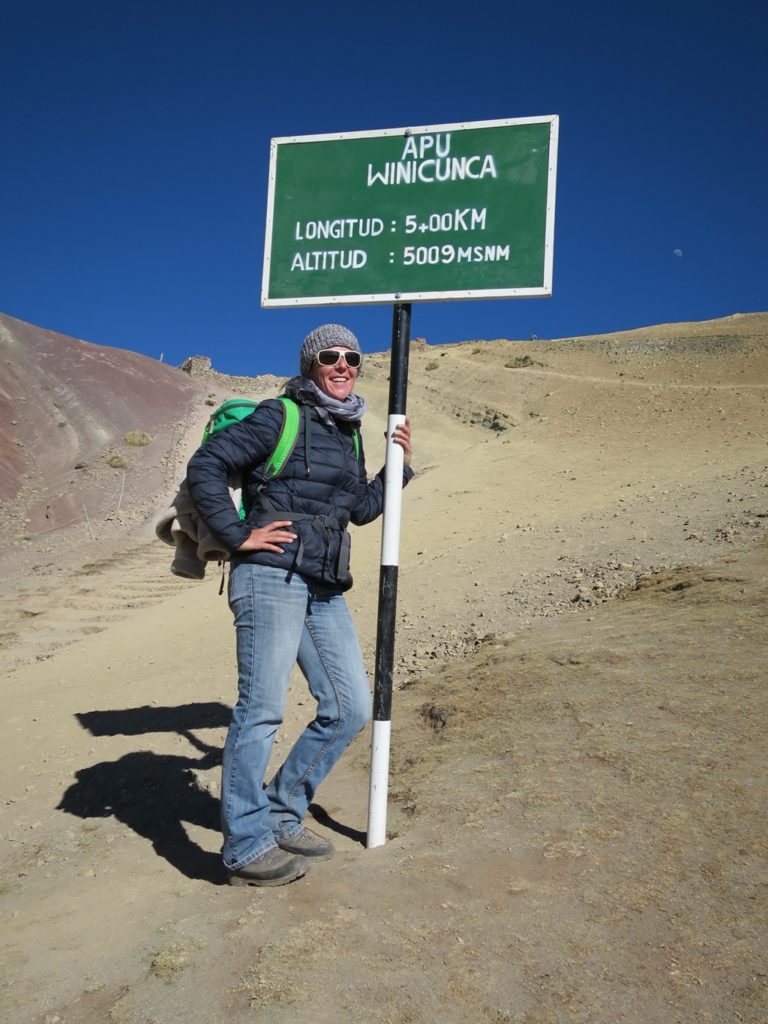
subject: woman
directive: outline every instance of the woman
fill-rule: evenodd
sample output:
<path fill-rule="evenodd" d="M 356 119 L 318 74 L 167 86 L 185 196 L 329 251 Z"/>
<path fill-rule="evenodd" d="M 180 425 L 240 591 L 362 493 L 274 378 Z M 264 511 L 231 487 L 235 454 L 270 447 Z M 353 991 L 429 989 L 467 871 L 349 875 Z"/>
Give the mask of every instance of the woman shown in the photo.
<path fill-rule="evenodd" d="M 299 405 L 301 427 L 295 448 L 278 476 L 267 482 L 263 467 L 275 448 L 284 413 L 278 400 L 263 401 L 252 415 L 206 442 L 191 459 L 187 473 L 188 488 L 201 517 L 232 553 L 228 595 L 236 627 L 239 695 L 224 748 L 221 802 L 224 839 L 223 856 L 231 885 L 281 885 L 304 875 L 311 860 L 328 860 L 333 854 L 333 844 L 304 827 L 303 820 L 316 789 L 370 717 L 371 698 L 360 648 L 343 594 L 350 587 L 348 522 L 361 525 L 374 520 L 383 510 L 383 470 L 369 484 L 357 431 L 366 403 L 352 392 L 363 360 L 359 344 L 353 333 L 340 325 L 326 324 L 309 333 L 300 350 L 300 376 L 290 379 L 284 391 Z M 318 704 L 316 713 L 269 784 L 263 785 L 274 738 L 282 719 L 290 674 L 297 661 Z M 406 421 L 392 437 L 404 449 L 404 485 L 412 478 L 410 429 Z M 240 472 L 247 519 L 242 523 L 229 495 L 228 478 Z"/>

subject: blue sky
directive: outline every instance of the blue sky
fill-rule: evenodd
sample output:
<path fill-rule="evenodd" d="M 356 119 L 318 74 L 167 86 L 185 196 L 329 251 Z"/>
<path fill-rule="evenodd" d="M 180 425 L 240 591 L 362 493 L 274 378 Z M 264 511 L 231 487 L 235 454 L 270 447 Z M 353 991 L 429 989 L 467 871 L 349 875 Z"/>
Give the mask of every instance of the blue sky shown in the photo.
<path fill-rule="evenodd" d="M 287 136 L 559 114 L 560 129 L 553 297 L 413 304 L 412 334 L 436 344 L 474 338 L 562 337 L 768 309 L 766 137 L 768 2 L 687 0 L 526 4 L 477 0 L 458 9 L 430 1 L 371 7 L 349 2 L 266 4 L 239 0 L 26 0 L 0 6 L 0 141 L 0 311 L 75 337 L 130 349 L 177 364 L 191 354 L 211 355 L 215 368 L 232 373 L 292 373 L 302 336 L 319 323 L 339 320 L 357 332 L 366 351 L 389 347 L 391 305 L 261 309 L 260 298 L 270 138 Z"/>

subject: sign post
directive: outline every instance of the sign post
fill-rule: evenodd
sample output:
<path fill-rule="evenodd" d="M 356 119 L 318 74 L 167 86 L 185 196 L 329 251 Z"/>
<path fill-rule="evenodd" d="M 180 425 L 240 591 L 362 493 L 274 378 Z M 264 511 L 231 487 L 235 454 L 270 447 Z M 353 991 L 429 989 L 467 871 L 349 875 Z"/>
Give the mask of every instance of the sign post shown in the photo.
<path fill-rule="evenodd" d="M 411 304 L 398 304 L 394 307 L 392 337 L 385 473 L 385 495 L 380 570 L 371 759 L 367 840 L 368 849 L 383 845 L 386 838 L 386 809 L 387 803 L 396 612 L 404 450 L 391 440 L 395 427 L 405 421 L 406 413 Z"/>
<path fill-rule="evenodd" d="M 549 116 L 274 139 L 271 144 L 267 221 L 261 304 L 266 307 L 394 303 L 380 578 L 367 846 L 371 848 L 385 843 L 403 462 L 403 449 L 392 441 L 393 429 L 405 420 L 412 301 L 549 296 L 552 282 L 558 117 Z"/>

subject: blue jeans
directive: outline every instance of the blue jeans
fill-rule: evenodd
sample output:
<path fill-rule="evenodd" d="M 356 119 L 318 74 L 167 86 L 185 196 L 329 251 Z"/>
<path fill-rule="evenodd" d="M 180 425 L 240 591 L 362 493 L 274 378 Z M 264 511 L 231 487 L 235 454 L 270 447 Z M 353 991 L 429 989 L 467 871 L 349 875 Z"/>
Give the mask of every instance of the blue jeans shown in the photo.
<path fill-rule="evenodd" d="M 371 695 L 357 636 L 342 592 L 309 582 L 295 573 L 287 575 L 285 570 L 246 562 L 233 566 L 229 580 L 229 601 L 236 629 L 239 697 L 234 710 L 224 750 L 221 800 L 225 865 L 232 871 L 240 868 L 299 831 L 316 789 L 371 716 Z M 317 703 L 316 716 L 303 731 L 275 776 L 265 788 L 264 780 L 275 736 L 282 721 L 290 675 L 297 662 Z"/>

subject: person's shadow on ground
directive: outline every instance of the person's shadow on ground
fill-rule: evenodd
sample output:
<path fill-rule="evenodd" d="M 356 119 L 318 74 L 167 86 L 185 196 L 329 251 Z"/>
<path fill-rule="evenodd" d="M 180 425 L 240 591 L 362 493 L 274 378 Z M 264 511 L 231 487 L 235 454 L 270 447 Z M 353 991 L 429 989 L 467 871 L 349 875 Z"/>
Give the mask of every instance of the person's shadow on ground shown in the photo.
<path fill-rule="evenodd" d="M 133 735 L 172 731 L 183 737 L 200 753 L 200 757 L 159 754 L 148 750 L 129 753 L 115 761 L 99 763 L 77 772 L 77 780 L 65 793 L 57 808 L 82 818 L 113 816 L 152 843 L 154 850 L 187 877 L 223 885 L 227 878 L 219 855 L 204 851 L 188 837 L 183 822 L 219 831 L 220 825 L 220 801 L 198 785 L 194 772 L 215 767 L 221 763 L 221 750 L 206 743 L 193 734 L 192 729 L 227 727 L 232 711 L 223 704 L 211 702 L 169 707 L 147 707 L 110 711 L 94 711 L 76 715 L 82 726 L 95 736 Z"/>

